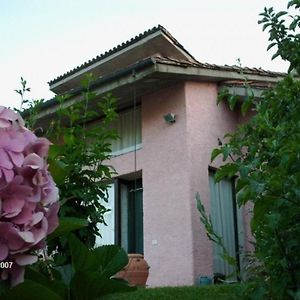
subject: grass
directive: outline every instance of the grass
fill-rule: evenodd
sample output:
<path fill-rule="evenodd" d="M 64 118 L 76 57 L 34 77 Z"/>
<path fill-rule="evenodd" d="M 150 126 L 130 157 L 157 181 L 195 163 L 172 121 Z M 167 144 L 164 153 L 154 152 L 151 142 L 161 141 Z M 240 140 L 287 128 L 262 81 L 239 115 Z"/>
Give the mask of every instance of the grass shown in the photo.
<path fill-rule="evenodd" d="M 171 300 L 182 299 L 187 300 L 191 299 L 216 300 L 220 299 L 225 300 L 233 300 L 242 299 L 242 286 L 239 284 L 234 284 L 230 285 L 215 285 L 199 287 L 192 286 L 182 287 L 174 287 L 152 288 L 138 288 L 135 292 L 113 294 L 103 297 L 104 300 L 139 300 L 150 299 L 167 300 Z"/>

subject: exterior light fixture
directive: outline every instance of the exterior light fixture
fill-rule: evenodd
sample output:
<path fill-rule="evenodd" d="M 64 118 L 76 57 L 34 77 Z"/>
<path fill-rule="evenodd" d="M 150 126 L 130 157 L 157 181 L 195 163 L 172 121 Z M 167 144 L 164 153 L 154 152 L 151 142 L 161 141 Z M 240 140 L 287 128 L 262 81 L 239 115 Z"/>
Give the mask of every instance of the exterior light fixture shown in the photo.
<path fill-rule="evenodd" d="M 172 113 L 167 113 L 169 114 L 164 115 L 164 119 L 168 124 L 172 124 L 176 122 L 176 115 Z"/>

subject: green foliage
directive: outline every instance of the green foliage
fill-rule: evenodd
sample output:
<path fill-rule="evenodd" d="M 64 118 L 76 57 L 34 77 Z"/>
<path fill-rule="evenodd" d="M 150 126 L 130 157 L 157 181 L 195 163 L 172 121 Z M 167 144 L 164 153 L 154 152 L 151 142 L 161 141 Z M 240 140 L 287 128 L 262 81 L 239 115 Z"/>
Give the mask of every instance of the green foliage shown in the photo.
<path fill-rule="evenodd" d="M 59 226 L 55 229 L 56 230 L 49 235 L 48 234 L 47 240 L 48 242 L 51 241 L 51 240 L 64 235 L 72 231 L 77 230 L 81 228 L 86 227 L 88 224 L 87 220 L 83 219 L 68 217 L 61 217 L 59 220 Z"/>
<path fill-rule="evenodd" d="M 300 55 L 299 51 L 300 45 L 300 38 L 299 29 L 300 17 L 299 13 L 300 7 L 299 0 L 292 0 L 294 1 L 289 1 L 287 7 L 290 11 L 283 11 L 277 12 L 272 8 L 265 8 L 263 12 L 259 15 L 263 18 L 257 23 L 263 24 L 263 29 L 264 31 L 268 29 L 270 43 L 268 47 L 268 51 L 274 47 L 278 48 L 272 58 L 273 59 L 279 56 L 284 60 L 290 62 L 290 66 L 289 71 L 296 70 L 298 75 L 300 72 Z M 291 11 L 291 8 L 295 9 Z"/>
<path fill-rule="evenodd" d="M 60 297 L 56 292 L 49 288 L 45 286 L 30 280 L 25 280 L 25 281 L 9 291 L 3 295 L 1 299 L 10 300 L 17 300 L 21 299 L 28 300 L 36 299 L 37 295 L 39 299 L 44 300 L 60 300 L 64 299 Z"/>
<path fill-rule="evenodd" d="M 53 143 L 50 147 L 48 159 L 49 169 L 60 191 L 60 217 L 64 227 L 68 231 L 72 225 L 78 238 L 90 248 L 94 246 L 96 236 L 100 234 L 97 227 L 97 223 L 105 223 L 103 216 L 107 210 L 100 199 L 107 201 L 108 196 L 107 191 L 108 184 L 114 171 L 111 166 L 104 164 L 111 156 L 111 140 L 118 138 L 116 132 L 109 127 L 116 118 L 116 100 L 111 94 L 107 94 L 103 99 L 98 99 L 95 93 L 90 90 L 90 86 L 94 79 L 89 73 L 82 82 L 83 92 L 81 98 L 71 103 L 70 95 L 60 95 L 55 98 L 57 104 L 56 111 L 48 122 L 48 127 L 43 129 L 43 135 Z M 59 263 L 63 264 L 71 260 L 66 237 L 60 227 L 48 240 L 48 248 L 50 252 L 55 250 Z M 41 102 L 23 100 L 25 92 L 29 90 L 26 86 L 26 81 L 21 79 L 22 88 L 18 92 L 22 97 L 22 103 L 26 104 L 27 109 L 22 113 L 25 115 L 28 128 L 34 128 L 40 125 Z M 84 226 L 81 220 L 86 220 Z"/>
<path fill-rule="evenodd" d="M 94 246 L 95 236 L 98 235 L 97 223 L 104 223 L 103 215 L 107 210 L 99 201 L 100 198 L 107 201 L 107 183 L 111 178 L 113 171 L 110 167 L 104 164 L 104 161 L 109 159 L 111 151 L 109 140 L 116 138 L 116 133 L 108 127 L 116 117 L 115 106 L 115 99 L 110 95 L 108 95 L 98 103 L 98 111 L 89 109 L 89 105 L 96 95 L 87 89 L 83 94 L 83 101 L 68 107 L 68 96 L 62 96 L 58 98 L 59 104 L 56 118 L 47 134 L 49 138 L 54 144 L 50 150 L 49 156 L 50 170 L 52 173 L 60 191 L 60 199 L 61 203 L 60 216 L 65 217 L 73 217 L 82 218 L 88 220 L 88 226 L 77 230 L 77 236 L 90 247 Z M 88 122 L 99 119 L 96 125 L 88 125 Z M 64 250 L 63 241 L 60 245 L 59 251 Z"/>
<path fill-rule="evenodd" d="M 228 143 L 213 151 L 212 159 L 221 154 L 225 160 L 228 156 L 228 148 L 232 157 L 236 158 L 231 162 L 226 164 L 219 169 L 216 174 L 216 180 L 235 174 L 239 175 L 237 183 L 237 197 L 239 205 L 243 205 L 249 202 L 253 202 L 253 216 L 251 224 L 251 229 L 256 241 L 255 255 L 262 264 L 266 274 L 265 285 L 260 285 L 260 290 L 266 289 L 264 293 L 256 293 L 271 296 L 275 299 L 292 299 L 292 293 L 298 293 L 300 278 L 300 255 L 298 250 L 300 246 L 300 188 L 300 161 L 299 157 L 300 149 L 300 82 L 288 76 L 272 89 L 265 93 L 261 101 L 252 101 L 256 114 L 247 124 L 240 127 L 231 137 Z"/>
<path fill-rule="evenodd" d="M 239 205 L 244 205 L 249 202 L 253 203 L 253 217 L 251 223 L 251 228 L 255 241 L 255 255 L 258 261 L 257 265 L 262 270 L 260 282 L 252 288 L 252 299 L 299 299 L 300 289 L 300 187 L 300 118 L 300 82 L 290 74 L 265 93 L 260 100 L 249 98 L 247 106 L 252 108 L 256 113 L 247 124 L 242 126 L 233 134 L 229 136 L 229 141 L 213 151 L 212 160 L 221 154 L 224 161 L 228 157 L 232 158 L 231 162 L 227 163 L 216 172 L 216 179 L 220 180 L 235 173 L 239 175 L 237 183 L 237 198 Z M 263 29 L 268 28 L 271 42 L 269 49 L 277 46 L 276 56 L 280 56 L 291 63 L 290 71 L 295 70 L 300 74 L 300 48 L 299 31 L 300 21 L 299 14 L 288 16 L 291 22 L 287 25 L 288 12 L 282 12 L 276 13 L 272 7 L 262 12 L 263 19 L 259 22 L 264 25 Z M 300 1 L 289 1 L 288 6 L 299 12 Z"/>
<path fill-rule="evenodd" d="M 43 102 L 44 104 L 44 99 L 34 99 L 28 100 L 30 99 L 25 99 L 25 94 L 31 91 L 31 90 L 27 85 L 27 81 L 22 77 L 20 78 L 21 82 L 21 89 L 17 90 L 14 91 L 21 96 L 21 104 L 19 109 L 13 109 L 15 110 L 21 114 L 26 115 L 26 124 L 27 128 L 34 129 L 37 120 L 37 116 L 41 109 Z"/>
<path fill-rule="evenodd" d="M 124 281 L 112 277 L 128 264 L 128 257 L 125 251 L 117 246 L 113 245 L 105 246 L 93 249 L 89 249 L 73 235 L 68 235 L 68 241 L 71 251 L 72 264 L 61 266 L 49 266 L 45 271 L 40 264 L 27 269 L 26 274 L 26 280 L 21 284 L 5 292 L 1 295 L 1 299 L 8 299 L 15 300 L 20 299 L 21 294 L 23 299 L 36 299 L 37 295 L 40 300 L 67 300 L 71 299 L 82 300 L 89 300 L 98 299 L 104 295 L 116 292 L 128 292 L 136 289 L 131 287 Z"/>
<path fill-rule="evenodd" d="M 44 250 L 38 262 L 31 267 L 26 267 L 25 280 L 22 284 L 10 289 L 0 281 L 0 291 L 1 299 L 21 299 L 35 299 L 37 295 L 41 299 L 97 299 L 109 293 L 134 290 L 124 281 L 112 277 L 127 265 L 128 259 L 126 252 L 118 246 L 112 245 L 94 248 L 95 236 L 98 235 L 97 223 L 104 223 L 103 214 L 108 210 L 100 203 L 100 199 L 107 201 L 107 189 L 109 180 L 114 172 L 112 168 L 103 163 L 111 157 L 110 140 L 117 138 L 116 133 L 110 129 L 111 122 L 118 116 L 115 111 L 116 105 L 116 99 L 109 94 L 102 99 L 97 99 L 95 94 L 89 88 L 93 79 L 89 74 L 83 82 L 83 88 L 82 99 L 70 105 L 70 95 L 56 96 L 57 108 L 52 120 L 47 128 L 41 132 L 53 143 L 50 147 L 48 159 L 49 169 L 60 191 L 60 221 L 59 226 L 47 239 L 47 248 L 50 259 Z M 22 88 L 16 92 L 22 96 L 21 112 L 26 118 L 27 126 L 32 129 L 41 124 L 40 117 L 43 101 L 24 100 L 24 93 L 30 91 L 26 86 L 26 81 L 21 77 Z M 26 105 L 26 110 L 22 111 L 22 105 Z M 70 230 L 76 233 L 70 235 Z"/>
<path fill-rule="evenodd" d="M 125 251 L 116 245 L 109 245 L 100 247 L 90 250 L 74 236 L 70 236 L 69 241 L 71 250 L 72 264 L 74 270 L 74 274 L 70 283 L 71 295 L 71 299 L 95 299 L 100 296 L 118 291 L 131 291 L 134 289 L 127 285 L 127 283 L 121 280 L 110 278 L 114 275 L 128 264 L 128 257 Z"/>
<path fill-rule="evenodd" d="M 237 62 L 240 69 L 240 74 L 242 77 L 244 81 L 243 86 L 245 87 L 246 95 L 242 101 L 241 108 L 241 112 L 244 117 L 246 114 L 253 105 L 253 102 L 256 101 L 252 90 L 247 77 L 244 73 L 243 70 L 240 60 L 238 58 Z M 241 99 L 240 96 L 234 94 L 230 94 L 227 88 L 222 88 L 219 92 L 217 99 L 217 103 L 218 105 L 222 102 L 226 101 L 228 103 L 230 110 L 234 110 Z"/>

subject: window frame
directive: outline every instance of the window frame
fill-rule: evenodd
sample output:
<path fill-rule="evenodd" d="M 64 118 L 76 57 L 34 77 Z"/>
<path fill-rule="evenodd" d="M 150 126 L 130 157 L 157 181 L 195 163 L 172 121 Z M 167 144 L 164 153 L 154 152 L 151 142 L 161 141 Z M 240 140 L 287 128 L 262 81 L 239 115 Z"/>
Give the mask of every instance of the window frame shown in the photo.
<path fill-rule="evenodd" d="M 115 194 L 114 192 L 115 197 L 115 201 L 114 205 L 115 209 L 115 244 L 121 246 L 122 246 L 122 223 L 121 200 L 122 202 L 121 195 L 121 184 L 128 186 L 132 185 L 134 182 L 134 180 L 129 180 L 121 178 L 115 178 L 114 180 Z M 137 189 L 143 189 L 142 180 L 142 178 L 138 178 L 136 179 L 137 183 Z M 134 244 L 135 249 L 137 247 L 136 242 L 137 239 L 136 236 L 135 228 L 136 224 L 133 225 L 134 229 L 134 231 L 133 229 L 134 235 L 133 239 L 135 242 L 135 246 Z M 143 225 L 142 232 L 142 244 L 143 242 L 142 248 L 142 252 L 144 252 L 144 227 Z M 143 209 L 143 194 L 142 196 L 142 224 L 144 224 L 144 221 L 143 216 L 144 218 Z M 136 253 L 136 251 L 133 252 Z M 142 254 L 144 253 L 139 253 Z"/>

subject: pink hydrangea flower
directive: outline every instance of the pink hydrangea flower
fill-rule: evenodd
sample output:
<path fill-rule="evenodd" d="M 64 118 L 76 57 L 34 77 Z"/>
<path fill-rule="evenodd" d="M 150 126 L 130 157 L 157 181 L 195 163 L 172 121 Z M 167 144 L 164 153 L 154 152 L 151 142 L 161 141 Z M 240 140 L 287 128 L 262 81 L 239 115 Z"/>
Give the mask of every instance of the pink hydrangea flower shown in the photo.
<path fill-rule="evenodd" d="M 0 280 L 9 280 L 12 286 L 22 282 L 24 279 L 25 266 L 36 262 L 37 258 L 35 251 L 45 247 L 45 238 L 49 234 L 58 226 L 58 212 L 59 208 L 58 195 L 58 190 L 51 176 L 48 171 L 46 160 L 50 143 L 47 139 L 36 137 L 34 133 L 24 127 L 24 122 L 20 115 L 10 109 L 0 106 L 0 262 L 13 262 L 11 269 L 0 269 Z"/>

